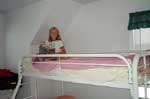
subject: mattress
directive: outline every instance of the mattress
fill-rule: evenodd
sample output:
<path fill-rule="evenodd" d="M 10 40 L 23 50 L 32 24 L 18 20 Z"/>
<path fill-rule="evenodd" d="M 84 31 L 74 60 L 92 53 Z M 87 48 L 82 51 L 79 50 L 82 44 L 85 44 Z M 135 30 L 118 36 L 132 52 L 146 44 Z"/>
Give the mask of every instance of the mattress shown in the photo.
<path fill-rule="evenodd" d="M 122 66 L 118 67 L 114 66 L 95 66 L 89 65 L 89 66 L 85 68 L 81 68 L 78 64 L 76 68 L 75 63 L 74 66 L 68 64 L 63 66 L 65 68 L 55 68 L 48 70 L 37 68 L 36 69 L 33 65 L 31 57 L 30 59 L 25 59 L 23 62 L 23 70 L 25 74 L 28 74 L 36 76 L 42 75 L 46 77 L 50 77 L 56 80 L 62 80 L 72 82 L 92 84 L 97 85 L 101 85 L 112 82 L 120 84 L 121 81 L 123 83 L 119 86 L 126 87 L 130 87 L 126 84 L 128 84 L 128 70 L 127 66 Z M 52 65 L 57 65 L 58 67 L 58 64 L 54 64 Z M 70 66 L 72 67 L 70 68 L 66 68 Z M 67 61 L 69 60 L 65 60 L 65 62 Z M 42 63 L 39 65 L 42 65 L 43 67 Z M 111 83 L 110 86 L 112 86 Z"/>
<path fill-rule="evenodd" d="M 128 68 L 124 62 L 123 61 L 116 58 L 70 58 L 58 60 L 58 59 L 52 61 L 48 60 L 42 61 L 33 61 L 32 57 L 27 59 L 24 59 L 23 64 L 23 71 L 25 75 L 28 75 L 36 77 L 40 77 L 48 79 L 58 80 L 71 82 L 88 84 L 104 86 L 122 88 L 130 88 L 130 84 L 128 84 Z M 128 60 L 131 65 L 132 63 L 132 58 L 128 56 Z M 139 81 L 142 83 L 143 80 L 141 78 L 143 77 L 139 76 Z"/>

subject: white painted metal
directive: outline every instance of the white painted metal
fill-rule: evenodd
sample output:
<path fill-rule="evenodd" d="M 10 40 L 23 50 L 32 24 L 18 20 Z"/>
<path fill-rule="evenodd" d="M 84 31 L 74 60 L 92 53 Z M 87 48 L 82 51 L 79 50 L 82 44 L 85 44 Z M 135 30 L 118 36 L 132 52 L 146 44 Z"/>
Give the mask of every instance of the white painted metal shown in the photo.
<path fill-rule="evenodd" d="M 132 67 L 133 74 L 132 78 L 133 76 L 133 94 L 132 94 L 134 99 L 139 99 L 138 90 L 138 72 L 137 72 L 139 60 L 140 59 L 140 55 L 137 54 L 134 58 L 133 63 L 133 67 L 132 65 L 133 69 Z"/>
<path fill-rule="evenodd" d="M 140 45 L 140 50 L 142 50 L 142 40 L 141 35 L 142 37 L 141 33 L 141 29 L 139 29 L 140 37 L 139 35 Z"/>
<path fill-rule="evenodd" d="M 125 62 L 125 63 L 127 66 L 129 70 L 129 83 L 132 84 L 131 92 L 133 92 L 132 94 L 134 99 L 138 99 L 139 98 L 138 91 L 138 72 L 137 72 L 139 60 L 142 55 L 138 54 L 135 55 L 133 62 L 133 66 L 131 68 L 131 65 L 125 57 L 119 54 L 57 54 L 53 55 L 37 55 L 27 56 L 23 58 L 39 57 L 58 57 L 59 59 L 59 66 L 61 70 L 61 64 L 62 64 L 60 60 L 61 57 L 104 57 L 108 58 L 111 57 L 115 57 L 120 59 Z M 24 74 L 22 71 L 22 66 L 20 63 L 18 69 L 19 78 L 22 79 L 22 75 L 36 77 L 44 78 L 46 79 L 61 80 L 62 82 L 62 95 L 64 92 L 63 85 L 63 81 L 69 81 L 69 79 L 65 79 L 61 77 L 51 76 L 39 74 L 40 75 L 35 74 L 35 76 L 33 72 L 33 74 Z M 74 79 L 76 80 L 72 80 L 72 82 L 82 83 L 86 84 L 90 84 L 95 85 L 91 82 L 90 82 L 82 80 L 78 80 Z M 18 90 L 21 84 L 21 82 L 18 82 L 18 87 L 16 87 L 16 91 L 14 91 L 13 97 L 11 99 L 15 99 L 14 96 L 15 97 Z M 150 52 L 145 52 L 143 55 L 148 56 L 146 55 L 150 55 Z M 37 92 L 35 92 L 35 97 L 37 97 Z M 111 88 L 112 87 L 110 83 L 110 85 L 108 84 Z M 129 85 L 128 89 L 130 87 Z M 88 64 L 83 64 L 86 65 Z M 36 83 L 37 85 L 37 82 Z M 114 86 L 115 88 L 115 85 Z M 123 89 L 123 86 L 122 87 Z"/>
<path fill-rule="evenodd" d="M 54 54 L 50 55 L 39 55 L 27 56 L 24 58 L 33 57 L 107 57 L 105 58 L 115 57 L 124 61 L 125 63 L 126 65 L 127 63 L 128 68 L 131 69 L 131 66 L 127 59 L 123 56 L 119 54 Z"/>
<path fill-rule="evenodd" d="M 132 81 L 132 73 L 131 75 L 132 70 L 131 66 L 127 59 L 123 56 L 120 54 L 48 54 L 46 55 L 38 55 L 26 56 L 23 58 L 36 57 L 104 57 L 108 58 L 113 57 L 120 59 L 125 62 L 126 66 L 128 67 L 129 73 L 129 83 L 133 82 Z"/>
<path fill-rule="evenodd" d="M 18 65 L 18 80 L 17 85 L 13 92 L 11 99 L 16 99 L 16 96 L 21 85 L 22 78 L 23 78 L 22 74 L 22 70 L 21 63 L 22 65 L 21 60 Z"/>
<path fill-rule="evenodd" d="M 38 99 L 38 93 L 37 84 L 37 80 L 35 78 L 35 99 Z"/>
<path fill-rule="evenodd" d="M 64 95 L 64 80 L 61 80 L 61 95 Z M 62 70 L 61 65 L 61 61 L 60 56 L 58 62 L 59 62 L 59 66 L 60 72 Z"/>
<path fill-rule="evenodd" d="M 144 89 L 145 95 L 145 99 L 147 99 L 147 73 L 145 71 L 144 75 Z M 146 70 L 147 65 L 146 64 L 146 56 L 143 56 L 144 64 L 144 70 Z"/>
<path fill-rule="evenodd" d="M 100 54 L 45 54 L 37 55 L 33 55 L 25 56 L 25 58 L 36 57 L 115 57 L 119 58 L 123 57 L 124 58 L 121 54 L 116 54 L 112 53 L 114 54 L 109 53 L 105 54 L 107 53 L 104 53 Z M 134 53 L 134 52 L 133 51 L 133 53 Z"/>
<path fill-rule="evenodd" d="M 69 65 L 67 64 L 74 65 L 89 65 L 102 66 L 113 66 L 117 67 L 124 66 L 128 66 L 125 64 L 109 64 L 105 63 L 107 64 L 103 64 L 91 63 L 80 63 L 66 62 L 61 62 L 62 65 L 66 64 Z M 58 64 L 58 62 L 31 62 L 33 63 L 37 63 L 48 64 L 49 63 L 54 64 Z"/>

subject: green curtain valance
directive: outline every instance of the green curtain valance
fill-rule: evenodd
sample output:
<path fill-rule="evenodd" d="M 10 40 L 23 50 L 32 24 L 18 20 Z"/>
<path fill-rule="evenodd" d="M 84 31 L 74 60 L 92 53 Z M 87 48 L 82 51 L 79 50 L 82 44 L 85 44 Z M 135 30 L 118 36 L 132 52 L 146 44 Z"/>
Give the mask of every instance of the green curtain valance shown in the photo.
<path fill-rule="evenodd" d="M 129 14 L 129 21 L 128 30 L 138 29 L 143 28 L 150 28 L 150 10 L 145 11 L 132 13 Z"/>

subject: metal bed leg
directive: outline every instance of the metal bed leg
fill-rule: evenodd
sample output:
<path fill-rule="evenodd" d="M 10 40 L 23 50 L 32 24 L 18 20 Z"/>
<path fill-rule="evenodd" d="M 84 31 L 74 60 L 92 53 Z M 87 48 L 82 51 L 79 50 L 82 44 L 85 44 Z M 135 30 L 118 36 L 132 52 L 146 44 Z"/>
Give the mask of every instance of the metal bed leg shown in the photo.
<path fill-rule="evenodd" d="M 139 58 L 140 60 L 140 55 L 136 55 L 134 58 L 133 65 L 133 70 L 132 68 L 133 72 L 132 70 L 133 76 L 133 99 L 139 99 L 138 90 L 138 71 L 137 73 Z"/>
<path fill-rule="evenodd" d="M 65 81 L 61 80 L 61 95 L 64 95 L 64 82 Z M 59 60 L 59 69 L 62 73 L 61 62 L 61 58 L 60 56 L 58 62 Z"/>
<path fill-rule="evenodd" d="M 22 80 L 23 78 L 22 74 L 22 70 L 21 65 L 22 67 L 21 63 L 22 65 L 22 61 L 19 61 L 18 68 L 18 81 L 16 87 L 13 92 L 11 99 L 16 99 L 16 96 L 21 85 Z"/>
<path fill-rule="evenodd" d="M 18 81 L 17 84 L 16 88 L 14 89 L 13 94 L 11 98 L 12 99 L 16 99 L 16 96 L 21 85 L 22 77 L 23 76 L 21 76 Z"/>
<path fill-rule="evenodd" d="M 35 79 L 35 99 L 38 99 L 38 92 L 37 83 L 37 79 Z"/>
<path fill-rule="evenodd" d="M 145 71 L 144 78 L 144 89 L 145 95 L 145 99 L 149 99 L 147 97 L 147 73 Z M 143 56 L 144 64 L 144 68 L 146 71 L 147 66 L 146 68 L 147 65 L 146 62 L 146 56 Z"/>

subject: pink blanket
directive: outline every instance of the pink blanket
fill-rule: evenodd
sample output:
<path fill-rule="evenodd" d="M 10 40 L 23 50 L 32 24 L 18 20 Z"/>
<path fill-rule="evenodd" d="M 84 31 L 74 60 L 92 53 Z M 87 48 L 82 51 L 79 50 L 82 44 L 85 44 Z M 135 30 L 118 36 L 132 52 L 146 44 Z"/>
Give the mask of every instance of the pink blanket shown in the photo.
<path fill-rule="evenodd" d="M 85 58 L 77 57 L 79 58 L 69 58 L 61 59 L 60 61 L 61 65 L 60 66 L 58 60 L 52 60 L 48 59 L 50 60 L 38 61 L 33 61 L 33 67 L 38 69 L 42 71 L 50 71 L 57 68 L 68 69 L 76 70 L 91 69 L 103 67 L 107 68 L 110 67 L 127 67 L 127 66 L 124 61 L 123 61 L 120 59 L 112 57 L 110 58 L 87 58 L 83 57 Z M 132 64 L 134 55 L 130 55 L 126 57 L 129 63 Z M 146 59 L 148 60 L 147 63 L 148 64 L 150 64 L 150 57 L 149 55 Z M 143 59 L 141 57 L 139 64 L 140 65 L 144 64 L 143 63 Z M 39 63 L 41 62 L 47 62 L 45 63 Z M 70 63 L 72 64 L 67 64 Z M 106 66 L 103 66 L 104 65 Z"/>

